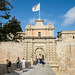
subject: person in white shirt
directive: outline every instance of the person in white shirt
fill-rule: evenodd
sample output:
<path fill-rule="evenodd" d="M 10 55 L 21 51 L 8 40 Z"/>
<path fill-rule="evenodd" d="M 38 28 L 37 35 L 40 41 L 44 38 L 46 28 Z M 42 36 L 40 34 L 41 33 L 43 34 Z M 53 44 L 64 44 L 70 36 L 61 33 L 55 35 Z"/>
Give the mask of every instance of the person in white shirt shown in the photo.
<path fill-rule="evenodd" d="M 22 69 L 24 73 L 25 65 L 25 61 L 23 57 L 22 64 Z"/>

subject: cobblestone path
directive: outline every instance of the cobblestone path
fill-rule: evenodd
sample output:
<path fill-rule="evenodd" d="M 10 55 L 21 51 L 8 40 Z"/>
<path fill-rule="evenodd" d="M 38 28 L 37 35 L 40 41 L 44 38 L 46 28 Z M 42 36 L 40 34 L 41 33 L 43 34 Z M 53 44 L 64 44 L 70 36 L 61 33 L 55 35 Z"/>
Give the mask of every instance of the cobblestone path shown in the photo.
<path fill-rule="evenodd" d="M 1 75 L 57 75 L 55 73 L 48 64 L 47 64 L 43 66 L 40 64 L 37 65 L 34 65 L 30 67 L 26 68 L 24 72 L 22 70 L 20 71 L 16 71 L 16 70 L 10 73 L 4 74 Z"/>

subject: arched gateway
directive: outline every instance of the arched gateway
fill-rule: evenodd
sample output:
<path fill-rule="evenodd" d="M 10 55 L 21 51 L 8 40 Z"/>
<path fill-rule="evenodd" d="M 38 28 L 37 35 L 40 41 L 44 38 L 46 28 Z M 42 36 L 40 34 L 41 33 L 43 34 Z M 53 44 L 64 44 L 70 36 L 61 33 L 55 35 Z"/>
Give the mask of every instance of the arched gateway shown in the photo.
<path fill-rule="evenodd" d="M 24 44 L 24 56 L 26 61 L 31 61 L 31 58 L 33 62 L 34 60 L 35 62 L 36 58 L 42 58 L 46 60 L 46 63 L 47 61 L 50 65 L 55 66 L 57 65 L 57 61 L 56 50 L 56 46 L 55 41 L 56 37 L 54 35 L 54 26 L 51 24 L 45 25 L 43 24 L 44 20 L 39 20 L 41 19 L 37 20 L 36 19 L 36 23 L 33 27 L 33 25 L 27 25 L 25 30 L 27 31 L 24 33 L 24 42 L 23 40 Z M 23 37 L 23 34 L 22 35 Z"/>
<path fill-rule="evenodd" d="M 39 59 L 39 58 L 42 59 L 40 58 L 44 59 L 45 55 L 44 49 L 40 48 L 38 48 L 35 50 L 36 56 L 36 58 Z"/>

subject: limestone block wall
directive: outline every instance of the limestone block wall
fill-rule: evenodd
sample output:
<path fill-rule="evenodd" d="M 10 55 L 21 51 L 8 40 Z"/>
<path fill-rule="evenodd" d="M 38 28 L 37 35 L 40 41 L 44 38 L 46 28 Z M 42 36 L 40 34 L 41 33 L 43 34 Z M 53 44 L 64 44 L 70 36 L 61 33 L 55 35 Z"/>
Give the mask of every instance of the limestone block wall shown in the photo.
<path fill-rule="evenodd" d="M 63 34 L 62 37 L 62 41 L 75 41 L 75 34 Z"/>
<path fill-rule="evenodd" d="M 21 61 L 24 56 L 24 46 L 23 42 L 18 43 L 12 42 L 0 42 L 0 64 L 6 64 L 6 60 L 8 59 L 9 60 L 13 63 L 16 63 L 17 57 L 21 57 L 20 58 Z"/>
<path fill-rule="evenodd" d="M 60 74 L 58 75 L 62 74 L 60 75 L 75 75 L 75 42 L 71 41 L 73 42 L 69 41 L 65 41 L 67 42 L 57 42 L 56 50 L 58 55 L 58 57 L 59 69 L 58 69 Z"/>
<path fill-rule="evenodd" d="M 26 31 L 27 34 L 25 35 L 30 36 L 38 36 L 38 32 L 41 32 L 41 36 L 54 36 L 54 30 L 46 29 L 39 29 L 41 30 L 37 29 L 34 29 L 30 30 L 30 29 Z"/>
<path fill-rule="evenodd" d="M 24 48 L 25 44 L 22 42 L 17 43 L 13 42 L 0 42 L 0 73 L 4 73 L 7 72 L 7 69 L 6 65 L 7 67 L 6 62 L 7 59 L 11 61 L 12 64 L 11 69 L 12 70 L 16 69 L 16 66 L 17 58 L 20 57 L 20 60 L 21 62 L 23 57 L 24 59 Z M 27 61 L 26 66 L 28 66 L 32 63 L 28 62 Z"/>
<path fill-rule="evenodd" d="M 32 51 L 33 48 L 32 39 L 25 39 L 24 42 L 24 56 L 26 61 L 31 61 L 33 53 L 32 55 L 33 52 Z"/>
<path fill-rule="evenodd" d="M 33 36 L 38 36 L 38 32 L 41 32 L 41 36 L 47 36 L 47 31 L 45 30 L 34 30 L 33 32 Z"/>

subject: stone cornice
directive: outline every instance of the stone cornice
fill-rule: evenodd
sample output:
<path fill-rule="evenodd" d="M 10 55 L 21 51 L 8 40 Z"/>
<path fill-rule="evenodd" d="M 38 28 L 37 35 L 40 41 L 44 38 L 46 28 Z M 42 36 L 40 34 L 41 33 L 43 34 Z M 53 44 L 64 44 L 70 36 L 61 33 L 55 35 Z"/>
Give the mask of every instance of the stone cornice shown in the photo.
<path fill-rule="evenodd" d="M 75 33 L 61 33 L 64 34 L 75 34 Z"/>
<path fill-rule="evenodd" d="M 48 30 L 46 29 L 50 30 L 54 30 L 54 28 L 27 28 L 24 30 Z"/>
<path fill-rule="evenodd" d="M 35 20 L 35 22 L 44 22 L 44 20 Z"/>
<path fill-rule="evenodd" d="M 62 31 L 56 33 L 65 34 L 75 34 L 75 30 L 73 31 Z"/>
<path fill-rule="evenodd" d="M 56 39 L 56 37 L 55 36 L 45 37 L 37 37 L 29 36 L 25 36 L 24 39 Z"/>

